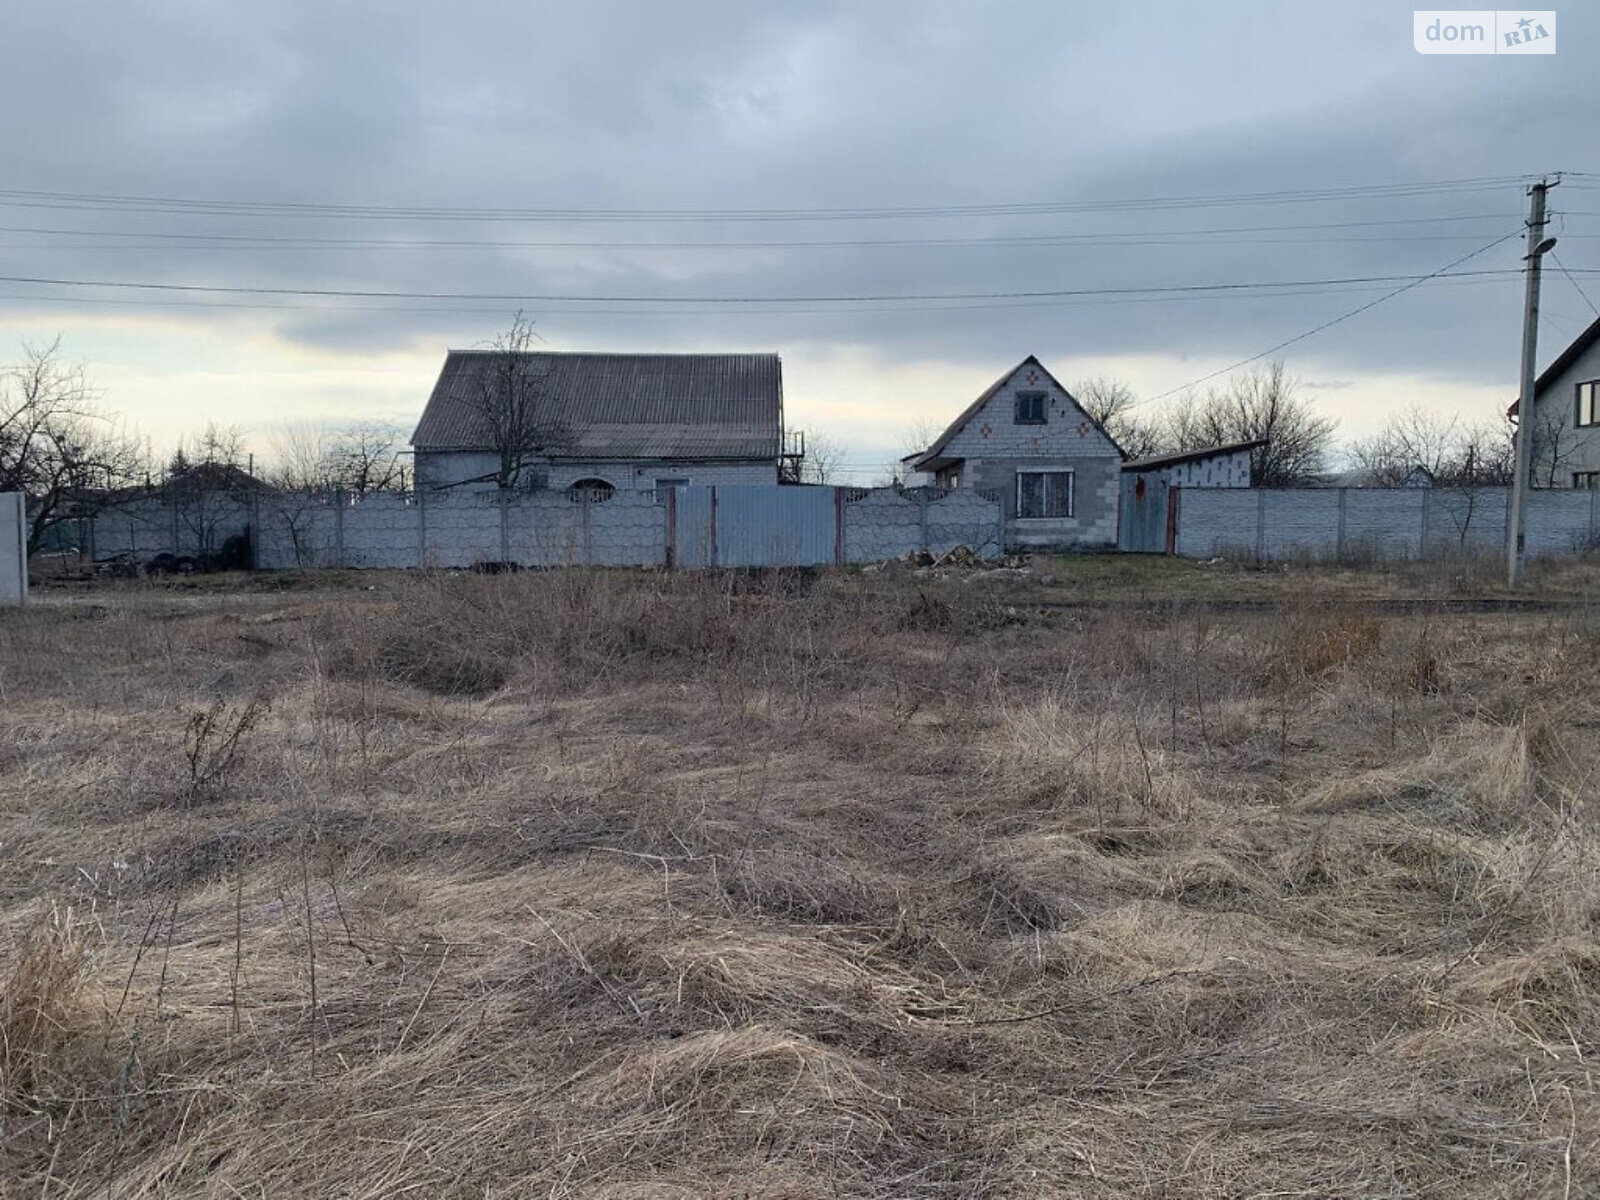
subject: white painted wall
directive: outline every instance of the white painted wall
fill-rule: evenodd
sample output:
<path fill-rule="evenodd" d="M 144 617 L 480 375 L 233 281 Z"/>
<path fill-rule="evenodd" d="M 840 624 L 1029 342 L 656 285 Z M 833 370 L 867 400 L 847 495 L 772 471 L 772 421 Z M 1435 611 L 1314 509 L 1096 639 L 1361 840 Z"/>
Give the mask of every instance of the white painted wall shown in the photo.
<path fill-rule="evenodd" d="M 1591 345 L 1542 391 L 1537 399 L 1534 431 L 1532 480 L 1535 488 L 1572 488 L 1574 473 L 1600 471 L 1600 426 L 1576 428 L 1576 386 L 1582 382 L 1600 380 L 1600 340 Z"/>
<path fill-rule="evenodd" d="M 773 460 L 728 461 L 676 461 L 598 460 L 590 461 L 561 461 L 539 466 L 551 489 L 564 489 L 580 479 L 601 478 L 620 490 L 653 492 L 657 478 L 688 478 L 691 486 L 744 486 L 777 485 L 777 466 Z M 426 489 L 447 488 L 464 480 L 492 476 L 498 469 L 498 458 L 492 454 L 473 452 L 418 453 L 415 462 L 417 488 Z M 496 491 L 492 477 L 484 482 L 450 488 L 459 491 Z"/>
<path fill-rule="evenodd" d="M 25 602 L 28 588 L 27 553 L 24 496 L 20 493 L 2 493 L 0 497 L 0 607 L 19 607 Z"/>

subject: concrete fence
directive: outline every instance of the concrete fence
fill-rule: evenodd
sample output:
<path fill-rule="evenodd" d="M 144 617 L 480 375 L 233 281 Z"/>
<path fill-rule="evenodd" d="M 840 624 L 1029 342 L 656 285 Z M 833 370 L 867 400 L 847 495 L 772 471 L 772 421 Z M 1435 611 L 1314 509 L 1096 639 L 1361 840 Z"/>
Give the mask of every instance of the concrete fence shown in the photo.
<path fill-rule="evenodd" d="M 19 607 L 25 602 L 28 589 L 27 538 L 24 497 L 22 493 L 0 493 L 0 607 Z"/>
<path fill-rule="evenodd" d="M 1178 492 L 1176 554 L 1188 557 L 1236 556 L 1268 561 L 1307 557 L 1330 559 L 1406 559 L 1468 557 L 1504 550 L 1510 490 L 1501 486 L 1470 489 L 1423 488 L 1365 489 L 1182 489 Z M 1526 544 L 1529 555 L 1571 555 L 1600 544 L 1600 491 L 1534 490 L 1527 495 Z"/>
<path fill-rule="evenodd" d="M 774 566 L 872 562 L 924 549 L 936 555 L 963 544 L 985 557 L 998 557 L 1004 541 L 999 497 L 978 490 L 721 487 L 681 487 L 667 493 L 617 491 L 606 498 L 560 490 L 526 493 L 442 492 L 358 497 L 329 493 L 271 493 L 207 498 L 148 496 L 102 512 L 94 521 L 89 542 L 97 559 L 126 554 L 142 562 L 160 553 L 196 557 L 215 552 L 232 535 L 250 530 L 254 565 L 264 569 L 311 567 L 463 567 L 492 562 L 530 566 Z"/>

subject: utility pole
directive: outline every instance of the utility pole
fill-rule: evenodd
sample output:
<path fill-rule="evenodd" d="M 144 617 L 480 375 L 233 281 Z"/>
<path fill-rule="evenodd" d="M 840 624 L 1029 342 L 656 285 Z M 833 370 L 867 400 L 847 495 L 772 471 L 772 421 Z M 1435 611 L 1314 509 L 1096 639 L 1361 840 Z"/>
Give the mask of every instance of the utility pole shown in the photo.
<path fill-rule="evenodd" d="M 1535 385 L 1539 300 L 1542 256 L 1554 246 L 1554 239 L 1544 240 L 1543 233 L 1546 223 L 1546 197 L 1550 182 L 1542 179 L 1530 187 L 1530 213 L 1527 224 L 1526 285 L 1517 428 L 1515 438 L 1515 461 L 1507 535 L 1508 586 L 1514 589 L 1521 585 L 1524 573 L 1526 500 L 1531 474 L 1533 429 L 1535 421 Z"/>

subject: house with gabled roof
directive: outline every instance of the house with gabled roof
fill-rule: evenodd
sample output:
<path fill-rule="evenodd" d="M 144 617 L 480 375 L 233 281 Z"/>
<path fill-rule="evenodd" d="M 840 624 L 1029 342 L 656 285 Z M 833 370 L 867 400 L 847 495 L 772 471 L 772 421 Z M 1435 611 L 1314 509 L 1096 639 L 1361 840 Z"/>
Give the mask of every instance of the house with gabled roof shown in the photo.
<path fill-rule="evenodd" d="M 1531 485 L 1537 488 L 1600 488 L 1600 318 L 1596 319 L 1540 373 L 1535 381 L 1531 455 Z M 1514 420 L 1519 419 L 1519 403 L 1514 401 L 1507 413 Z"/>
<path fill-rule="evenodd" d="M 796 466 L 784 456 L 781 365 L 777 354 L 664 354 L 512 352 L 532 383 L 531 417 L 544 433 L 522 479 L 522 486 L 580 490 L 592 496 L 617 490 L 656 491 L 672 486 L 778 484 L 781 465 Z M 500 458 L 483 398 L 489 374 L 504 367 L 506 350 L 451 350 L 412 438 L 418 488 L 484 489 L 498 486 Z"/>
<path fill-rule="evenodd" d="M 1004 511 L 1007 550 L 1093 549 L 1115 547 L 1118 534 L 1118 501 L 1123 450 L 1032 354 L 1000 378 L 962 411 L 933 443 L 905 464 L 911 470 L 930 474 L 939 486 L 985 488 L 998 494 Z"/>

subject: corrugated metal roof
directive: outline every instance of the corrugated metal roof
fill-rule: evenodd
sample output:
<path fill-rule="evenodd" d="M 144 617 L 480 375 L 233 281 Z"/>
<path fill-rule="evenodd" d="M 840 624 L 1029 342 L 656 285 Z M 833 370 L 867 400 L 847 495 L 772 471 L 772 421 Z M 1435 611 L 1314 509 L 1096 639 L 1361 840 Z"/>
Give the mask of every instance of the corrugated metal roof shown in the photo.
<path fill-rule="evenodd" d="M 538 420 L 560 432 L 549 453 L 556 458 L 777 458 L 781 448 L 781 365 L 777 354 L 622 354 L 527 352 L 532 374 L 542 379 Z M 484 429 L 481 412 L 484 373 L 501 352 L 451 350 L 411 442 L 419 450 L 488 449 L 491 441 Z"/>

